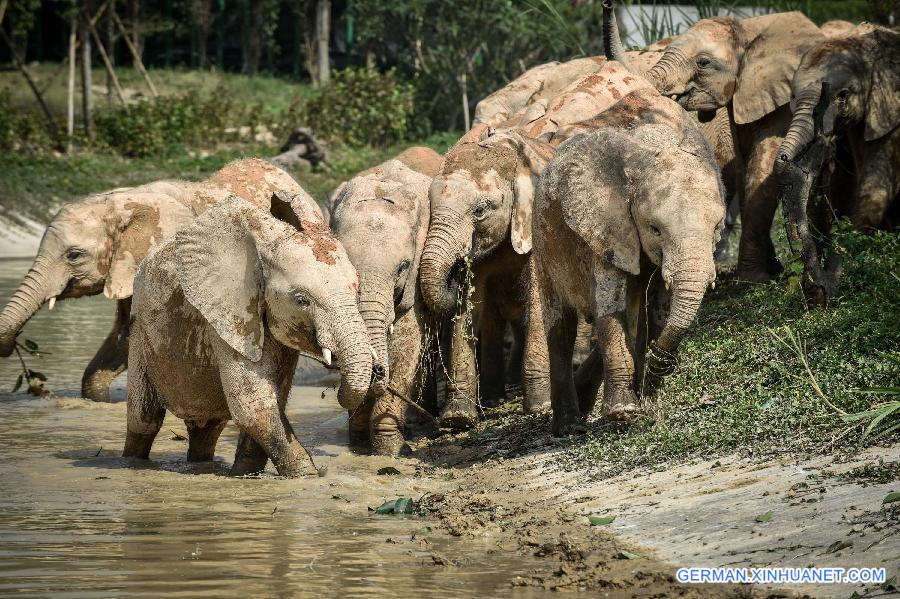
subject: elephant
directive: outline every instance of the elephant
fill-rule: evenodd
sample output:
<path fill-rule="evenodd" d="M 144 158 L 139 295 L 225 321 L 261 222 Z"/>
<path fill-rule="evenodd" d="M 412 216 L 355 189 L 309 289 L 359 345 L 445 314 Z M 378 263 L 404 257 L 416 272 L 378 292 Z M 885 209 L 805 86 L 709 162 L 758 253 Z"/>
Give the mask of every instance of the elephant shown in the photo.
<path fill-rule="evenodd" d="M 408 399 L 414 393 L 422 352 L 426 350 L 429 319 L 418 285 L 418 272 L 430 215 L 428 189 L 439 168 L 441 156 L 430 148 L 414 147 L 342 184 L 333 195 L 331 210 L 331 227 L 346 251 L 360 278 L 359 307 L 379 362 L 385 367 L 384 380 L 373 383 L 362 409 L 358 410 L 350 422 L 351 445 L 372 450 L 376 455 L 397 455 L 410 451 L 404 440 L 406 404 L 395 392 Z"/>
<path fill-rule="evenodd" d="M 655 385 L 655 380 L 672 371 L 677 347 L 694 319 L 707 287 L 715 282 L 714 248 L 725 222 L 724 192 L 713 153 L 698 128 L 673 101 L 639 89 L 596 118 L 594 123 L 562 144 L 540 177 L 533 209 L 534 275 L 530 308 L 529 335 L 544 335 L 549 358 L 547 391 L 553 412 L 551 427 L 555 436 L 576 432 L 592 408 L 602 381 L 604 418 L 627 420 L 640 409 L 639 395 Z M 572 356 L 578 314 L 588 315 L 596 330 L 596 346 L 586 365 L 593 365 L 585 376 L 572 376 Z M 662 327 L 647 313 L 651 308 L 647 295 L 664 293 L 660 286 L 671 288 L 671 305 Z M 645 365 L 651 379 L 645 381 Z"/>
<path fill-rule="evenodd" d="M 836 293 L 841 266 L 841 258 L 833 254 L 828 257 L 824 269 L 820 261 L 820 247 L 812 231 L 826 236 L 831 226 L 832 214 L 849 216 L 856 229 L 866 231 L 887 226 L 886 216 L 900 189 L 900 110 L 900 32 L 866 23 L 844 37 L 827 40 L 813 47 L 804 57 L 793 78 L 793 119 L 778 153 L 774 168 L 784 186 L 783 202 L 790 242 L 800 245 L 804 267 L 802 286 L 809 305 L 825 307 Z M 817 179 L 828 196 L 830 206 L 807 210 L 810 192 Z"/>
<path fill-rule="evenodd" d="M 185 421 L 189 436 L 188 461 L 211 461 L 218 438 L 228 419 L 234 419 L 241 431 L 231 475 L 260 473 L 270 459 L 281 477 L 299 477 L 305 473 L 306 456 L 284 412 L 298 356 L 302 353 L 330 365 L 334 358 L 343 374 L 338 400 L 350 412 L 359 408 L 377 369 L 364 323 L 357 306 L 358 276 L 341 244 L 333 236 L 314 201 L 306 193 L 278 192 L 272 197 L 269 211 L 236 195 L 230 195 L 150 251 L 135 274 L 129 357 L 127 431 L 123 456 L 146 460 L 167 410 Z"/>
<path fill-rule="evenodd" d="M 787 12 L 747 18 L 721 17 L 702 19 L 671 41 L 656 64 L 643 74 L 662 94 L 674 97 L 685 110 L 699 112 L 701 120 L 710 118 L 710 112 L 726 106 L 731 119 L 736 152 L 743 181 L 739 182 L 741 229 L 737 273 L 739 279 L 754 282 L 766 281 L 782 271 L 769 234 L 778 200 L 777 183 L 772 175 L 773 161 L 790 121 L 790 87 L 793 74 L 806 50 L 826 38 L 821 30 L 800 12 Z M 616 28 L 604 30 L 605 38 L 614 42 L 606 56 L 628 63 Z M 605 0 L 605 10 L 611 12 L 611 1 Z M 614 19 L 605 19 L 605 24 L 614 24 Z"/>
<path fill-rule="evenodd" d="M 56 301 L 100 294 L 118 301 L 114 326 L 84 372 L 82 380 L 82 396 L 97 401 L 109 401 L 109 388 L 112 382 L 127 366 L 128 344 L 127 322 L 130 311 L 133 279 L 138 264 L 151 248 L 231 192 L 236 192 L 261 206 L 267 206 L 272 193 L 280 189 L 298 191 L 300 186 L 285 172 L 257 158 L 233 161 L 203 182 L 160 181 L 132 188 L 120 188 L 86 197 L 63 206 L 49 223 L 31 268 L 0 314 L 0 356 L 7 357 L 13 352 L 18 334 L 30 318 L 46 303 L 52 310 Z"/>

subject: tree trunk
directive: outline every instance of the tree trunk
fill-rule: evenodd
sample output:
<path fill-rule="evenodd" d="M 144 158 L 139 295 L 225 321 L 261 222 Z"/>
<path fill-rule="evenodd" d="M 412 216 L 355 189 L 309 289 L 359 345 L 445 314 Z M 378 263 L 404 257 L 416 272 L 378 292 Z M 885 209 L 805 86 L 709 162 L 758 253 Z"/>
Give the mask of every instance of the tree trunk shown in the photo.
<path fill-rule="evenodd" d="M 143 49 L 143 37 L 141 34 L 141 0 L 130 0 L 129 10 L 131 23 L 131 43 L 135 51 L 135 63 L 139 62 L 142 57 Z"/>
<path fill-rule="evenodd" d="M 81 75 L 82 83 L 82 107 L 83 119 L 85 131 L 89 138 L 93 139 L 93 114 L 91 59 L 91 40 L 89 16 L 82 14 L 80 20 L 80 33 L 82 56 L 82 71 Z"/>
<path fill-rule="evenodd" d="M 115 44 L 116 40 L 114 19 L 113 15 L 116 9 L 115 0 L 110 0 L 107 10 L 104 16 L 105 24 L 104 38 L 106 55 L 112 70 L 108 71 L 106 84 L 107 88 L 107 102 L 110 106 L 113 102 L 115 90 L 113 71 L 115 67 Z"/>
<path fill-rule="evenodd" d="M 206 69 L 209 65 L 207 48 L 209 37 L 213 22 L 212 9 L 212 0 L 194 0 L 193 5 L 193 9 L 195 25 L 195 42 L 197 54 L 197 60 L 199 68 Z"/>
<path fill-rule="evenodd" d="M 331 5 L 330 0 L 318 0 L 316 8 L 316 38 L 317 76 L 319 85 L 327 83 L 330 79 L 329 43 L 330 37 Z"/>
<path fill-rule="evenodd" d="M 459 79 L 462 97 L 462 105 L 464 124 L 464 131 L 468 131 L 470 128 L 470 118 L 468 102 L 467 83 L 467 77 L 465 72 L 460 74 Z"/>
<path fill-rule="evenodd" d="M 71 151 L 71 143 L 74 132 L 74 103 L 76 68 L 77 21 L 77 13 L 73 12 L 70 22 L 70 29 L 68 55 L 67 109 L 67 144 L 66 148 L 67 152 Z"/>

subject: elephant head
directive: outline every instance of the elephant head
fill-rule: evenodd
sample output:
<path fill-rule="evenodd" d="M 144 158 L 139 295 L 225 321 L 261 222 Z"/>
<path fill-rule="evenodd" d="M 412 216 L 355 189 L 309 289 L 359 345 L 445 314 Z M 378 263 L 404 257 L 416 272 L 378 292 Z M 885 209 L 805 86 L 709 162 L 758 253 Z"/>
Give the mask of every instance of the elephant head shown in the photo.
<path fill-rule="evenodd" d="M 787 12 L 742 19 L 719 17 L 700 20 L 669 44 L 659 60 L 644 75 L 664 95 L 672 96 L 685 110 L 709 112 L 731 104 L 736 124 L 752 123 L 789 102 L 791 77 L 807 49 L 825 37 L 815 24 L 799 12 Z M 621 42 L 613 19 L 607 18 L 604 36 L 609 38 L 607 49 L 621 55 Z"/>
<path fill-rule="evenodd" d="M 666 353 L 673 354 L 695 317 L 707 287 L 714 283 L 716 274 L 713 252 L 724 224 L 725 210 L 723 189 L 713 155 L 701 133 L 694 124 L 686 123 L 681 132 L 666 125 L 648 124 L 628 129 L 609 127 L 575 138 L 561 146 L 560 153 L 565 156 L 541 183 L 541 194 L 548 188 L 563 199 L 563 216 L 567 226 L 580 236 L 597 255 L 620 270 L 635 275 L 639 273 L 642 253 L 661 270 L 662 279 L 672 292 L 671 309 L 656 345 Z M 566 180 L 566 188 L 556 187 Z"/>
<path fill-rule="evenodd" d="M 791 102 L 794 116 L 779 152 L 779 162 L 793 162 L 811 144 L 818 134 L 831 135 L 836 128 L 846 128 L 861 122 L 865 141 L 877 140 L 893 131 L 900 123 L 900 75 L 896 66 L 900 60 L 900 34 L 890 29 L 869 25 L 861 25 L 849 36 L 825 41 L 817 45 L 806 54 L 793 78 Z M 824 103 L 824 113 L 822 117 L 822 131 L 815 131 L 813 113 L 820 101 Z M 823 88 L 827 90 L 828 97 L 821 98 Z"/>
<path fill-rule="evenodd" d="M 527 254 L 531 249 L 531 226 L 534 189 L 538 178 L 553 151 L 545 144 L 509 131 L 492 135 L 487 125 L 479 125 L 466 134 L 444 157 L 441 167 L 430 188 L 431 220 L 421 261 L 420 282 L 424 299 L 431 309 L 440 313 L 449 311 L 456 305 L 458 281 L 466 258 L 475 263 L 487 256 L 504 243 L 510 243 L 518 254 Z"/>
<path fill-rule="evenodd" d="M 108 298 L 123 299 L 131 296 L 133 279 L 138 265 L 150 248 L 193 217 L 193 213 L 180 199 L 181 189 L 175 184 L 162 182 L 138 188 L 114 191 L 89 197 L 62 207 L 47 227 L 32 266 L 0 315 L 0 355 L 8 357 L 14 349 L 16 335 L 47 300 L 51 310 L 56 300 L 104 293 Z"/>
<path fill-rule="evenodd" d="M 418 289 L 418 269 L 428 229 L 429 215 L 428 190 L 432 177 L 416 171 L 397 159 L 392 159 L 365 173 L 360 174 L 341 186 L 333 196 L 331 225 L 360 276 L 359 308 L 369 333 L 371 343 L 385 369 L 384 380 L 390 380 L 387 339 L 396 318 L 412 308 Z M 382 393 L 380 380 L 373 383 L 376 393 Z M 436 152 L 428 150 L 438 159 Z"/>
<path fill-rule="evenodd" d="M 334 355 L 342 374 L 340 400 L 345 409 L 354 410 L 359 406 L 369 387 L 373 370 L 372 350 L 357 305 L 358 280 L 356 272 L 340 243 L 334 238 L 314 203 L 305 196 L 278 192 L 273 198 L 270 213 L 237 196 L 231 196 L 206 212 L 176 234 L 175 247 L 178 280 L 187 301 L 198 310 L 216 333 L 234 350 L 250 361 L 260 361 L 266 334 L 286 346 L 330 364 Z"/>

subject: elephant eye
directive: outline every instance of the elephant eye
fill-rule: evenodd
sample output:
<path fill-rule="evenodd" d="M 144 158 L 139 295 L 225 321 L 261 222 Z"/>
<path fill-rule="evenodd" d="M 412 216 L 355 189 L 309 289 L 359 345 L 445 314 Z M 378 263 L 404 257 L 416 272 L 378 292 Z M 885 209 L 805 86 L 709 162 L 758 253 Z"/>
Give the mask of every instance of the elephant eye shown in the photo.
<path fill-rule="evenodd" d="M 844 88 L 839 91 L 836 95 L 836 96 L 839 100 L 844 101 L 848 98 L 850 94 L 850 90 L 846 88 Z"/>
<path fill-rule="evenodd" d="M 410 265 L 410 264 L 409 260 L 403 260 L 400 264 L 397 272 L 398 276 L 401 275 L 406 272 Z"/>
<path fill-rule="evenodd" d="M 702 56 L 701 56 L 696 59 L 696 63 L 699 68 L 704 68 L 708 67 L 711 63 L 711 61 L 708 57 Z"/>
<path fill-rule="evenodd" d="M 311 300 L 306 295 L 301 292 L 294 292 L 294 299 L 296 304 L 302 307 L 309 307 L 311 304 Z"/>
<path fill-rule="evenodd" d="M 490 207 L 486 201 L 479 202 L 473 209 L 472 213 L 475 219 L 479 220 L 483 219 L 486 215 Z"/>
<path fill-rule="evenodd" d="M 651 232 L 652 232 L 654 236 L 661 236 L 661 231 L 656 227 L 652 225 L 649 225 L 649 228 Z"/>
<path fill-rule="evenodd" d="M 77 248 L 72 248 L 67 251 L 66 255 L 66 259 L 70 262 L 76 262 L 82 258 L 87 254 L 84 250 Z"/>

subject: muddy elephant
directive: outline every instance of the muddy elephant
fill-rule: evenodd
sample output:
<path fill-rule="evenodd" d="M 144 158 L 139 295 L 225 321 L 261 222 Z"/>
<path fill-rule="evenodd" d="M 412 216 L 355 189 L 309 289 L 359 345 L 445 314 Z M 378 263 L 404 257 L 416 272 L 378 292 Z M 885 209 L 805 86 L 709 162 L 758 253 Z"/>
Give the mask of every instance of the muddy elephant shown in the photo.
<path fill-rule="evenodd" d="M 397 455 L 408 450 L 403 439 L 407 404 L 395 393 L 411 399 L 416 391 L 416 379 L 423 374 L 421 367 L 422 352 L 426 349 L 429 320 L 418 285 L 419 265 L 428 228 L 430 212 L 428 190 L 440 164 L 441 156 L 429 148 L 414 147 L 342 184 L 334 194 L 331 209 L 331 226 L 360 276 L 359 307 L 379 362 L 385 367 L 384 379 L 374 382 L 361 409 L 356 411 L 349 424 L 351 445 L 383 455 Z"/>
<path fill-rule="evenodd" d="M 213 458 L 217 440 L 227 421 L 233 418 L 242 432 L 231 473 L 238 476 L 262 471 L 270 458 L 280 476 L 297 477 L 306 472 L 307 457 L 283 411 L 300 353 L 317 358 L 327 365 L 336 360 L 342 375 L 340 402 L 351 412 L 360 406 L 373 376 L 373 357 L 366 329 L 357 307 L 358 277 L 344 250 L 328 228 L 316 204 L 305 194 L 276 193 L 269 211 L 232 194 L 148 253 L 134 280 L 128 384 L 127 433 L 123 456 L 146 459 L 167 410 L 185 421 L 189 436 L 188 461 L 205 461 Z"/>
<path fill-rule="evenodd" d="M 783 198 L 790 240 L 800 246 L 805 269 L 802 284 L 807 300 L 811 305 L 824 306 L 836 294 L 841 265 L 840 256 L 830 254 L 822 267 L 820 258 L 833 216 L 849 216 L 856 229 L 867 231 L 887 225 L 886 217 L 900 190 L 900 100 L 900 35 L 897 31 L 866 24 L 844 37 L 831 39 L 814 46 L 804 57 L 793 79 L 793 119 L 778 153 L 775 168 L 785 187 Z M 821 186 L 830 206 L 809 206 L 810 193 L 814 185 Z"/>
<path fill-rule="evenodd" d="M 30 318 L 46 303 L 52 309 L 56 301 L 100 294 L 118 301 L 114 326 L 85 370 L 82 380 L 82 396 L 97 401 L 109 401 L 109 387 L 115 377 L 126 369 L 128 350 L 128 333 L 126 325 L 130 310 L 133 278 L 138 264 L 152 247 L 231 192 L 237 192 L 261 206 L 267 206 L 272 193 L 277 190 L 301 191 L 298 184 L 285 172 L 261 160 L 246 159 L 232 162 L 203 182 L 161 181 L 132 188 L 122 188 L 90 196 L 63 206 L 48 225 L 31 268 L 0 314 L 0 356 L 8 356 L 13 352 L 18 334 Z"/>
<path fill-rule="evenodd" d="M 549 355 L 549 375 L 546 388 L 553 411 L 552 432 L 558 435 L 575 431 L 592 408 L 602 381 L 604 417 L 627 418 L 640 408 L 639 394 L 646 388 L 645 368 L 655 380 L 671 371 L 679 343 L 693 321 L 706 289 L 716 279 L 713 250 L 725 221 L 724 196 L 714 155 L 697 127 L 673 101 L 639 89 L 597 118 L 593 127 L 563 143 L 540 177 L 534 208 L 534 255 L 535 277 L 529 321 L 529 336 L 544 334 Z M 573 377 L 572 356 L 578 313 L 588 315 L 595 327 L 597 342 L 587 376 Z M 658 328 L 648 314 L 648 295 L 664 292 L 661 285 L 671 289 L 671 302 L 665 322 Z"/>
<path fill-rule="evenodd" d="M 703 19 L 672 40 L 657 63 L 643 74 L 662 94 L 674 97 L 685 110 L 701 112 L 701 121 L 718 108 L 727 107 L 732 120 L 735 146 L 743 181 L 740 185 L 740 211 L 742 224 L 737 269 L 738 278 L 755 282 L 766 281 L 781 271 L 770 236 L 770 231 L 778 198 L 777 184 L 772 176 L 772 164 L 790 120 L 789 100 L 791 79 L 804 53 L 825 36 L 814 23 L 799 12 L 787 12 L 741 19 L 726 17 Z M 617 30 L 603 33 L 610 40 L 615 40 L 619 54 L 608 56 L 617 60 L 625 60 Z"/>

